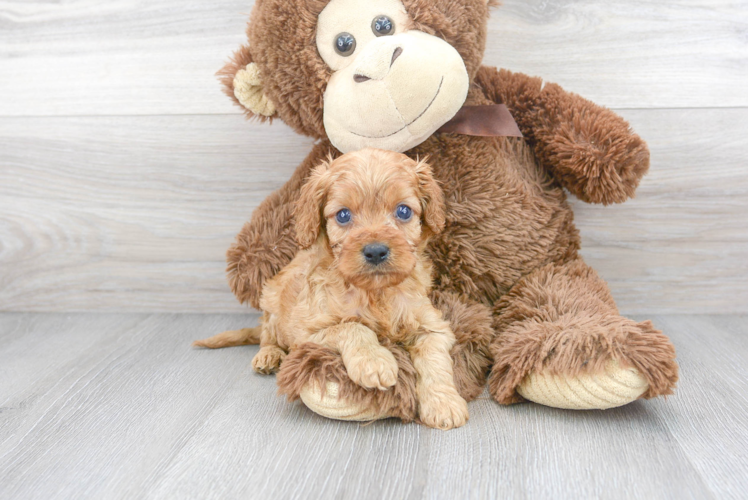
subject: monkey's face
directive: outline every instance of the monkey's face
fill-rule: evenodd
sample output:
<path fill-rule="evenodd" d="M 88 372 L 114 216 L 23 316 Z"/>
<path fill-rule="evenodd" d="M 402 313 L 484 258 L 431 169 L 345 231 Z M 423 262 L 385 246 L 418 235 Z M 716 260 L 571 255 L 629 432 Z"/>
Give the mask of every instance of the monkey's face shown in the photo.
<path fill-rule="evenodd" d="M 324 96 L 324 125 L 328 136 L 334 146 L 344 153 L 370 147 L 402 152 L 419 145 L 456 114 L 466 100 L 470 80 L 466 66 L 457 50 L 441 38 L 412 28 L 414 24 L 401 0 L 331 0 L 319 16 L 316 35 L 316 44 L 320 55 L 332 72 Z"/>
<path fill-rule="evenodd" d="M 347 152 L 367 146 L 402 152 L 418 145 L 456 114 L 464 103 L 470 82 L 479 70 L 485 45 L 489 8 L 496 0 L 256 0 L 248 28 L 249 43 L 238 50 L 232 59 L 219 73 L 228 93 L 251 115 L 262 120 L 279 118 L 299 133 L 318 139 L 329 139 L 340 151 Z"/>

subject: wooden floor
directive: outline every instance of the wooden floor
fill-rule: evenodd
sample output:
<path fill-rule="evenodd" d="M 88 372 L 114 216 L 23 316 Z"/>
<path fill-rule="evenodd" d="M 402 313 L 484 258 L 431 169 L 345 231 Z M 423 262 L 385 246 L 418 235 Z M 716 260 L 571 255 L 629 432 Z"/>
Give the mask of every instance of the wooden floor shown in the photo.
<path fill-rule="evenodd" d="M 255 323 L 256 317 L 235 315 L 71 314 L 0 313 L 0 499 L 97 498 L 263 498 L 268 499 L 349 498 L 362 499 L 439 498 L 745 498 L 748 486 L 748 316 L 661 316 L 652 319 L 674 339 L 683 376 L 675 397 L 635 403 L 621 409 L 587 412 L 560 411 L 531 404 L 503 407 L 486 397 L 470 404 L 471 418 L 465 428 L 444 432 L 391 420 L 365 425 L 327 420 L 276 395 L 275 378 L 253 374 L 249 365 L 256 346 L 213 351 L 191 349 L 190 340 L 221 330 Z"/>

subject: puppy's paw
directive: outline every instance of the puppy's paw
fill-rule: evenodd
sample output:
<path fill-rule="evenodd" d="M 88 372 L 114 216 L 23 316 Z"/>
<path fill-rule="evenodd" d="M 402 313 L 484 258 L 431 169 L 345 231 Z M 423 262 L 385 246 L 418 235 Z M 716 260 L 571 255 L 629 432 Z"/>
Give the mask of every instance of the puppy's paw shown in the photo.
<path fill-rule="evenodd" d="M 376 388 L 380 390 L 386 390 L 396 384 L 397 380 L 398 368 L 396 360 L 390 351 L 383 347 L 379 346 L 371 348 L 359 348 L 343 358 L 348 374 L 352 381 L 361 386 L 368 389 Z"/>
<path fill-rule="evenodd" d="M 456 393 L 450 395 L 444 394 L 439 395 L 433 394 L 420 398 L 419 405 L 419 416 L 422 423 L 426 426 L 443 430 L 448 430 L 465 425 L 469 418 L 467 403 L 460 395 Z"/>
<path fill-rule="evenodd" d="M 253 368 L 256 372 L 264 374 L 270 374 L 278 370 L 282 362 L 286 355 L 285 351 L 277 347 L 271 346 L 261 347 L 259 352 L 255 356 L 252 361 Z"/>

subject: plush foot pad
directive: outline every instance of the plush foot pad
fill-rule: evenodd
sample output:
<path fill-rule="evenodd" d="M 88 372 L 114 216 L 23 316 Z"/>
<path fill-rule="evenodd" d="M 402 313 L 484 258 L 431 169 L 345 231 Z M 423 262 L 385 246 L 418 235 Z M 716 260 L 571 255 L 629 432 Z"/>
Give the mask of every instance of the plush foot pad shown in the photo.
<path fill-rule="evenodd" d="M 378 414 L 369 408 L 360 405 L 352 404 L 345 400 L 338 398 L 339 388 L 338 384 L 333 382 L 327 382 L 324 397 L 318 385 L 310 383 L 304 386 L 300 391 L 299 396 L 305 405 L 311 410 L 324 417 L 337 420 L 365 422 L 388 418 L 391 416 L 384 414 Z"/>
<path fill-rule="evenodd" d="M 638 399 L 648 388 L 648 383 L 635 368 L 621 368 L 617 362 L 611 361 L 606 366 L 604 372 L 595 374 L 583 374 L 573 377 L 567 377 L 550 374 L 546 372 L 530 373 L 517 389 L 518 393 L 527 400 L 547 406 L 564 409 L 584 410 L 613 408 L 625 405 Z"/>

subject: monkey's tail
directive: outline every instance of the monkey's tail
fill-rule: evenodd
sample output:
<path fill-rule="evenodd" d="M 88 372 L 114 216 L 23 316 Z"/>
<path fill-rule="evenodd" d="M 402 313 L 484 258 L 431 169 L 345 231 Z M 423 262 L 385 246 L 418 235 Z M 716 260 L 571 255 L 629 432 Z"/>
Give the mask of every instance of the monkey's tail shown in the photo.
<path fill-rule="evenodd" d="M 245 345 L 251 345 L 260 344 L 262 326 L 257 327 L 241 329 L 242 330 L 227 331 L 206 339 L 194 341 L 192 345 L 195 347 L 202 347 L 212 349 Z"/>

